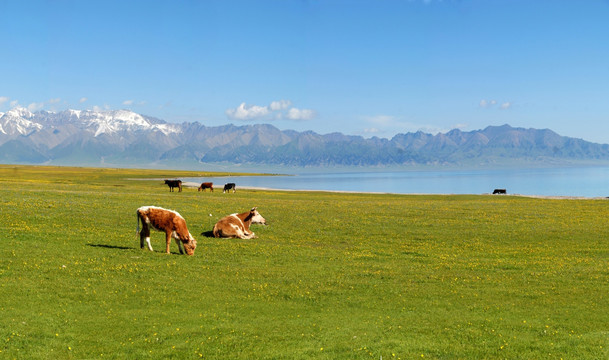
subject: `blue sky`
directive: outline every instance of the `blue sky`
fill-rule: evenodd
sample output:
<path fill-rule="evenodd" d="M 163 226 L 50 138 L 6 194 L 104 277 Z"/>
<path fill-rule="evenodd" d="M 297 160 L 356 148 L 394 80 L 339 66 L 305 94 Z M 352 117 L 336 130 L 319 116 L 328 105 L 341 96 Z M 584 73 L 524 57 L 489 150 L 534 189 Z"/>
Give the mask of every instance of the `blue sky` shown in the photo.
<path fill-rule="evenodd" d="M 468 131 L 501 124 L 530 128 L 550 128 L 560 134 L 609 144 L 609 1 L 514 0 L 292 1 L 166 1 L 60 0 L 38 1 L 4 0 L 0 4 L 0 113 L 18 105 L 32 110 L 99 109 L 127 109 L 171 122 L 198 121 L 206 125 L 270 123 L 281 129 L 310 130 L 323 134 L 338 131 L 347 134 L 390 138 L 397 133 L 417 131 L 444 132 L 456 128 Z"/>

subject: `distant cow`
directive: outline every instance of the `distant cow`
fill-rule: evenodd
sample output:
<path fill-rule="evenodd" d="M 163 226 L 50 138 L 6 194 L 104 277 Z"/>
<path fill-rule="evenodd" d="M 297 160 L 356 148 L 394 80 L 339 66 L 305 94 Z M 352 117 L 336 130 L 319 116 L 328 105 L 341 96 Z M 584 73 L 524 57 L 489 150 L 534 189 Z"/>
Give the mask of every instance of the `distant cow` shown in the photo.
<path fill-rule="evenodd" d="M 213 235 L 217 238 L 233 238 L 250 239 L 258 237 L 250 230 L 250 225 L 253 223 L 266 225 L 266 221 L 258 212 L 254 206 L 250 211 L 238 214 L 237 213 L 226 216 L 219 220 L 215 225 L 213 229 Z"/>
<path fill-rule="evenodd" d="M 236 190 L 236 184 L 234 183 L 228 183 L 224 185 L 223 193 L 228 192 L 232 189 L 233 190 L 233 194 Z"/>
<path fill-rule="evenodd" d="M 507 194 L 507 193 L 506 189 L 495 189 L 493 192 L 493 194 Z"/>
<path fill-rule="evenodd" d="M 142 250 L 146 243 L 149 250 L 153 251 L 150 241 L 150 228 L 159 231 L 165 232 L 166 236 L 166 253 L 170 254 L 170 246 L 172 236 L 176 241 L 180 253 L 183 254 L 182 246 L 188 255 L 193 255 L 197 244 L 197 242 L 188 230 L 184 218 L 177 212 L 153 206 L 145 206 L 137 209 L 137 216 L 138 220 L 137 229 L 140 235 L 140 243 Z M 139 229 L 141 220 L 142 226 L 142 230 Z"/>
<path fill-rule="evenodd" d="M 174 188 L 179 188 L 179 192 L 183 191 L 182 190 L 182 181 L 180 180 L 165 180 L 165 185 L 166 183 L 169 187 L 171 193 L 172 192 Z"/>
<path fill-rule="evenodd" d="M 205 189 L 209 188 L 212 193 L 213 191 L 213 183 L 211 182 L 203 182 L 198 189 L 198 191 L 205 191 Z"/>

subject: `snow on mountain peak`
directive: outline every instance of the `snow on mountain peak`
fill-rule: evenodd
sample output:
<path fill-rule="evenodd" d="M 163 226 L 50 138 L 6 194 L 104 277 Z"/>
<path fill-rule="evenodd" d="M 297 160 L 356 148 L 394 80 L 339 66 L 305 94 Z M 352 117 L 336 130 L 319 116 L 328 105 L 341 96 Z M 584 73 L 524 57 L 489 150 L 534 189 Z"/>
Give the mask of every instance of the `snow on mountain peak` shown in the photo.
<path fill-rule="evenodd" d="M 92 133 L 96 136 L 103 134 L 111 134 L 123 131 L 159 131 L 166 135 L 180 132 L 179 125 L 163 123 L 151 122 L 141 115 L 128 110 L 101 111 L 83 110 L 68 110 L 58 113 L 41 112 L 33 113 L 24 108 L 19 107 L 11 110 L 5 113 L 0 113 L 0 133 L 11 135 L 27 135 L 36 130 L 40 130 L 45 127 L 52 127 L 60 126 L 68 123 Z"/>
<path fill-rule="evenodd" d="M 33 118 L 34 114 L 24 108 L 17 107 L 5 113 L 0 115 L 0 132 L 9 135 L 27 135 L 36 130 L 42 129 L 42 125 L 29 120 Z"/>
<path fill-rule="evenodd" d="M 157 130 L 162 132 L 166 135 L 179 132 L 179 127 L 168 124 L 154 124 L 145 119 L 143 116 L 128 110 L 114 110 L 116 111 L 94 112 L 88 112 L 86 115 L 82 114 L 81 118 L 87 117 L 91 123 L 97 126 L 95 133 L 95 137 L 105 133 L 112 133 L 117 131 L 130 130 L 128 131 L 139 130 Z"/>
<path fill-rule="evenodd" d="M 77 115 L 79 119 L 83 121 L 90 129 L 95 131 L 95 137 L 105 133 L 112 133 L 124 130 L 136 130 L 149 128 L 150 124 L 146 122 L 144 118 L 137 114 L 132 112 L 121 110 L 116 111 L 101 111 L 103 112 L 87 111 Z"/>
<path fill-rule="evenodd" d="M 7 115 L 18 118 L 30 119 L 35 115 L 25 108 L 21 107 L 15 107 L 7 112 L 6 115 Z"/>
<path fill-rule="evenodd" d="M 118 110 L 111 113 L 115 119 L 120 120 L 133 125 L 145 126 L 146 127 L 152 125 L 147 121 L 140 115 L 136 113 L 126 110 Z"/>
<path fill-rule="evenodd" d="M 70 109 L 66 111 L 69 113 L 67 114 L 69 114 L 76 117 L 76 118 L 80 118 L 80 116 L 82 112 L 81 110 L 74 110 Z"/>

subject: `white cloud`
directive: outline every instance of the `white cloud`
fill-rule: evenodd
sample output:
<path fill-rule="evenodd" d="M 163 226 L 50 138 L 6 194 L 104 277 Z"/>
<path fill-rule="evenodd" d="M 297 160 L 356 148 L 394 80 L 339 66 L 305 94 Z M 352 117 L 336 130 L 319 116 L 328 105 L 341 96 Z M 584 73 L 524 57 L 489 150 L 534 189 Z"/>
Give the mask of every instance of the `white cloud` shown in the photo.
<path fill-rule="evenodd" d="M 287 100 L 281 100 L 279 101 L 273 101 L 269 106 L 270 110 L 274 111 L 287 109 L 292 104 L 291 101 Z"/>
<path fill-rule="evenodd" d="M 495 100 L 490 100 L 482 99 L 479 104 L 480 107 L 484 108 L 493 106 L 497 104 L 497 101 Z"/>
<path fill-rule="evenodd" d="M 32 103 L 27 106 L 28 111 L 33 112 L 39 111 L 40 110 L 44 107 L 44 103 Z"/>
<path fill-rule="evenodd" d="M 369 122 L 375 124 L 379 126 L 390 126 L 396 123 L 398 123 L 395 117 L 394 116 L 382 115 L 375 115 L 377 116 L 365 117 L 365 119 Z"/>
<path fill-rule="evenodd" d="M 313 119 L 316 115 L 315 111 L 308 109 L 304 109 L 290 108 L 286 114 L 286 118 L 290 120 L 309 120 Z"/>
<path fill-rule="evenodd" d="M 132 100 L 126 100 L 122 102 L 122 105 L 127 106 L 128 106 L 132 105 L 134 101 Z"/>
<path fill-rule="evenodd" d="M 17 107 L 19 104 L 18 100 L 14 100 L 10 102 L 10 107 L 13 108 Z"/>
<path fill-rule="evenodd" d="M 88 99 L 87 97 L 83 97 L 79 100 L 79 104 L 80 102 L 81 104 L 87 101 Z"/>
<path fill-rule="evenodd" d="M 258 119 L 275 120 L 310 120 L 316 117 L 317 113 L 313 110 L 309 109 L 302 109 L 290 107 L 293 103 L 289 100 L 272 101 L 268 106 L 248 105 L 245 103 L 241 103 L 237 108 L 231 109 L 227 109 L 225 113 L 229 119 L 238 120 L 254 120 Z"/>
<path fill-rule="evenodd" d="M 3 96 L 1 96 L 0 99 L 0 105 L 2 105 L 10 100 L 8 99 L 10 98 Z"/>
<path fill-rule="evenodd" d="M 479 106 L 482 108 L 497 108 L 501 110 L 505 110 L 510 108 L 514 105 L 512 101 L 506 101 L 499 104 L 498 101 L 494 100 L 488 100 L 484 99 L 480 101 Z"/>
<path fill-rule="evenodd" d="M 59 98 L 53 98 L 55 99 L 50 99 L 48 102 L 48 104 L 55 104 L 60 102 L 62 100 Z"/>
<path fill-rule="evenodd" d="M 259 118 L 266 116 L 269 112 L 269 108 L 265 106 L 261 106 L 253 105 L 248 106 L 244 103 L 242 103 L 235 109 L 227 109 L 225 112 L 227 116 L 231 119 L 240 120 L 249 120 Z"/>
<path fill-rule="evenodd" d="M 110 106 L 108 105 L 104 105 L 103 107 L 97 106 L 99 105 L 94 105 L 93 107 L 93 111 L 98 112 L 107 111 L 111 110 Z"/>

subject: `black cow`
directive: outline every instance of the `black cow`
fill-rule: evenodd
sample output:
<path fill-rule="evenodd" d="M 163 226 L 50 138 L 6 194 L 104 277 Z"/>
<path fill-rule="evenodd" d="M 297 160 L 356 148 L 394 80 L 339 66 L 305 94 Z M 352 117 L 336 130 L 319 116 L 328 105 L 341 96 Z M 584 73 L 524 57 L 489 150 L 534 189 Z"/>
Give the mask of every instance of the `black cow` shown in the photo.
<path fill-rule="evenodd" d="M 507 193 L 506 189 L 495 189 L 493 192 L 493 194 L 507 194 Z"/>
<path fill-rule="evenodd" d="M 175 187 L 179 188 L 179 192 L 183 191 L 182 190 L 182 181 L 180 180 L 165 180 L 165 185 L 166 183 L 169 187 L 171 193 Z"/>
<path fill-rule="evenodd" d="M 234 194 L 235 190 L 236 192 L 236 187 L 235 183 L 228 183 L 224 185 L 223 192 L 224 193 L 231 190 L 232 189 Z"/>

